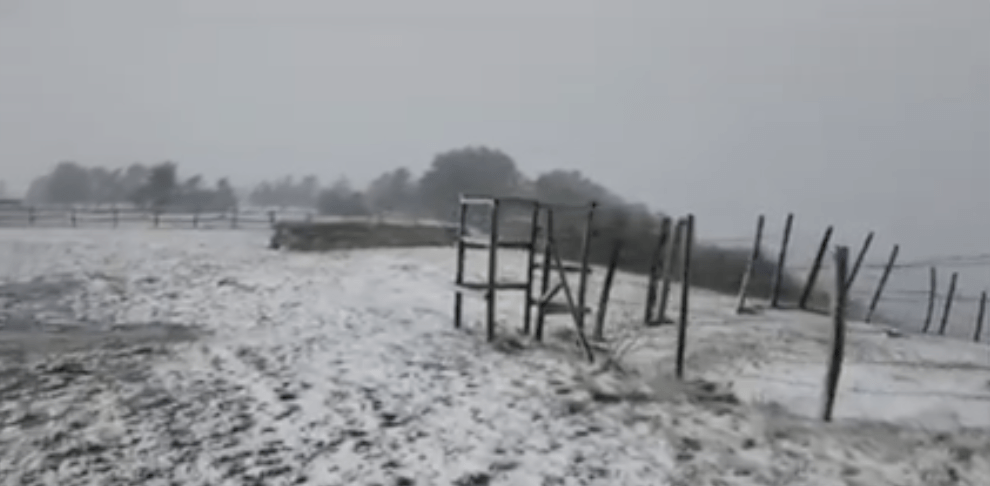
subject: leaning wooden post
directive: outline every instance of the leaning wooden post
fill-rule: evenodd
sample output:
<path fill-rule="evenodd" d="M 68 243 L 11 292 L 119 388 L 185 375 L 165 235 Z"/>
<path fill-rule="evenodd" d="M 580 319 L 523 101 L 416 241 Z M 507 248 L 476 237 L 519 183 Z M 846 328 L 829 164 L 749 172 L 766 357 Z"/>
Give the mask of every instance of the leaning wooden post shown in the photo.
<path fill-rule="evenodd" d="M 821 420 L 828 422 L 832 421 L 833 412 L 843 359 L 846 329 L 845 316 L 847 300 L 847 270 L 848 248 L 844 246 L 838 246 L 835 252 L 835 286 L 832 298 L 832 317 L 833 323 L 831 349 L 825 381 L 825 385 L 822 397 L 820 414 Z"/>
<path fill-rule="evenodd" d="M 929 331 L 934 315 L 937 293 L 937 271 L 935 267 L 930 267 L 930 288 L 926 316 L 922 332 L 925 333 Z"/>
<path fill-rule="evenodd" d="M 874 232 L 870 231 L 866 237 L 846 282 L 847 289 L 851 289 L 865 258 L 874 237 Z"/>
<path fill-rule="evenodd" d="M 777 264 L 775 268 L 771 287 L 770 306 L 774 308 L 778 307 L 779 303 L 780 294 L 785 273 L 785 266 L 788 248 L 794 217 L 793 213 L 789 213 L 786 218 L 782 241 L 778 256 Z"/>
<path fill-rule="evenodd" d="M 466 228 L 467 207 L 462 200 L 459 205 L 458 225 L 456 247 L 456 251 L 457 255 L 456 259 L 455 282 L 454 311 L 454 328 L 460 328 L 462 324 L 463 302 L 463 288 L 465 259 L 466 249 L 464 239 L 467 233 Z"/>
<path fill-rule="evenodd" d="M 495 339 L 496 316 L 496 300 L 497 296 L 496 287 L 498 282 L 497 278 L 498 262 L 497 258 L 499 241 L 499 222 L 500 202 L 497 198 L 492 200 L 490 209 L 491 217 L 488 268 L 488 291 L 486 295 L 487 303 L 486 325 L 487 333 L 487 340 L 491 341 Z"/>
<path fill-rule="evenodd" d="M 762 214 L 758 216 L 754 245 L 751 252 L 742 279 L 735 313 L 740 314 L 744 311 L 745 307 L 748 289 L 756 263 L 760 257 L 765 218 Z"/>
<path fill-rule="evenodd" d="M 586 214 L 586 219 L 585 228 L 582 240 L 582 249 L 580 265 L 580 271 L 577 301 L 579 316 L 578 326 L 583 334 L 585 327 L 587 315 L 586 307 L 587 295 L 587 286 L 590 270 L 589 266 L 591 245 L 593 233 L 593 229 L 592 225 L 595 211 L 597 206 L 597 202 L 591 202 L 588 210 Z"/>
<path fill-rule="evenodd" d="M 593 338 L 599 341 L 604 341 L 604 328 L 606 317 L 608 304 L 615 273 L 618 265 L 622 247 L 622 240 L 617 238 L 613 245 L 608 267 L 602 287 L 597 312 Z"/>
<path fill-rule="evenodd" d="M 527 336 L 531 331 L 532 308 L 535 302 L 532 295 L 535 275 L 537 243 L 539 232 L 539 224 L 540 206 L 539 202 L 534 202 L 531 215 L 531 223 L 529 245 L 527 249 L 527 270 L 526 287 L 524 301 L 523 331 Z"/>
<path fill-rule="evenodd" d="M 663 273 L 656 323 L 661 324 L 668 322 L 666 315 L 674 269 L 674 264 L 684 229 L 684 220 L 678 220 L 673 226 L 672 231 L 667 239 L 667 243 L 662 270 Z"/>
<path fill-rule="evenodd" d="M 974 342 L 979 342 L 981 338 L 985 315 L 987 307 L 988 293 L 984 290 L 981 294 L 976 321 L 976 324 L 973 337 Z"/>
<path fill-rule="evenodd" d="M 950 279 L 950 282 L 939 330 L 939 335 L 944 335 L 947 327 L 956 288 L 958 276 L 958 272 L 953 272 Z"/>
<path fill-rule="evenodd" d="M 694 216 L 689 213 L 684 222 L 683 241 L 680 316 L 678 326 L 676 364 L 675 372 L 678 379 L 683 379 L 684 375 L 684 364 L 686 352 L 686 336 L 689 314 L 690 275 L 691 263 L 691 256 L 694 237 Z"/>
<path fill-rule="evenodd" d="M 806 309 L 814 288 L 822 264 L 833 232 L 833 226 L 828 226 L 821 241 L 820 245 L 803 291 L 799 301 L 799 309 Z"/>
<path fill-rule="evenodd" d="M 670 244 L 671 220 L 669 217 L 665 217 L 661 220 L 660 229 L 660 233 L 655 246 L 651 261 L 649 272 L 646 305 L 644 311 L 644 324 L 648 325 L 654 323 L 654 318 L 653 311 L 655 307 L 658 295 L 658 287 L 660 275 L 665 267 L 664 260 L 664 253 Z M 658 320 L 662 321 L 662 317 Z"/>
<path fill-rule="evenodd" d="M 883 291 L 898 257 L 899 249 L 899 245 L 894 244 L 889 259 L 884 269 L 883 273 L 873 296 L 865 318 L 865 322 L 870 323 L 882 296 Z"/>

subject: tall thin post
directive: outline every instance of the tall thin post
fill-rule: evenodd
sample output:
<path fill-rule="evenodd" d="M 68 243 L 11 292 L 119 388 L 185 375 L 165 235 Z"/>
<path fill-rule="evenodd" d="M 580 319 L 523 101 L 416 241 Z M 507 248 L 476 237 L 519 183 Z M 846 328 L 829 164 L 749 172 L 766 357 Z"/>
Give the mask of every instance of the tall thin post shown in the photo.
<path fill-rule="evenodd" d="M 597 312 L 593 338 L 600 341 L 604 340 L 604 328 L 606 317 L 608 304 L 615 273 L 618 265 L 622 247 L 622 240 L 617 238 L 613 245 L 608 267 L 602 287 Z"/>
<path fill-rule="evenodd" d="M 814 288 L 822 264 L 833 232 L 833 226 L 828 226 L 821 241 L 820 245 L 799 302 L 799 309 L 806 309 Z"/>
<path fill-rule="evenodd" d="M 874 237 L 874 232 L 870 231 L 866 237 L 851 271 L 845 284 L 847 289 L 851 289 L 865 258 Z"/>
<path fill-rule="evenodd" d="M 160 216 L 161 214 L 159 209 L 154 209 L 153 212 L 153 223 L 155 228 L 158 228 L 160 224 Z"/>
<path fill-rule="evenodd" d="M 539 226 L 540 204 L 535 202 L 532 209 L 530 235 L 527 259 L 527 272 L 525 296 L 524 301 L 523 331 L 527 336 L 531 331 L 532 308 L 535 302 L 532 295 L 535 275 L 537 243 L 539 232 Z"/>
<path fill-rule="evenodd" d="M 889 258 L 871 301 L 865 320 L 867 323 L 871 322 L 880 300 L 882 296 L 883 291 L 898 257 L 899 249 L 899 245 L 894 244 Z"/>
<path fill-rule="evenodd" d="M 459 287 L 463 284 L 464 278 L 464 272 L 466 248 L 464 242 L 466 230 L 467 207 L 462 201 L 459 205 L 458 219 L 459 223 L 457 233 L 456 249 L 457 255 L 456 263 L 455 284 L 456 286 L 454 300 L 454 328 L 460 328 L 462 324 L 463 302 L 463 288 Z"/>
<path fill-rule="evenodd" d="M 495 337 L 496 315 L 496 304 L 497 292 L 496 292 L 498 268 L 498 262 L 497 258 L 499 241 L 499 218 L 500 202 L 498 199 L 494 199 L 491 204 L 491 218 L 488 270 L 487 313 L 486 319 L 487 337 L 488 341 L 492 341 Z"/>
<path fill-rule="evenodd" d="M 544 245 L 543 266 L 541 277 L 541 299 L 546 296 L 550 286 L 550 282 L 551 270 L 554 264 L 552 253 L 553 249 L 551 244 L 553 239 L 554 225 L 553 210 L 550 206 L 545 209 L 545 224 L 543 241 Z M 542 341 L 544 327 L 546 315 L 546 307 L 543 302 L 538 303 L 536 322 L 534 332 L 534 337 L 537 342 Z"/>
<path fill-rule="evenodd" d="M 666 315 L 674 269 L 674 265 L 677 255 L 677 251 L 681 244 L 682 235 L 684 230 L 684 220 L 678 220 L 673 226 L 672 232 L 668 238 L 662 270 L 663 274 L 659 299 L 659 304 L 655 322 L 662 324 L 668 322 Z"/>
<path fill-rule="evenodd" d="M 981 338 L 984 323 L 984 319 L 987 307 L 988 293 L 984 290 L 981 294 L 973 338 L 974 342 L 979 342 Z"/>
<path fill-rule="evenodd" d="M 845 316 L 847 300 L 847 270 L 848 248 L 844 246 L 838 246 L 835 252 L 835 286 L 832 298 L 832 317 L 833 323 L 831 349 L 825 381 L 825 387 L 823 392 L 820 416 L 823 421 L 828 422 L 832 420 L 834 406 L 843 360 L 846 329 Z"/>
<path fill-rule="evenodd" d="M 579 319 L 578 326 L 582 333 L 585 331 L 585 326 L 587 314 L 586 309 L 587 286 L 589 271 L 590 250 L 593 231 L 592 223 L 597 203 L 592 202 L 586 214 L 586 219 L 582 243 L 582 250 L 580 266 L 580 272 L 577 301 Z"/>
<path fill-rule="evenodd" d="M 789 242 L 793 224 L 794 217 L 794 213 L 789 213 L 786 218 L 785 223 L 781 246 L 778 256 L 777 264 L 774 273 L 771 287 L 770 306 L 774 308 L 778 307 L 782 284 L 785 273 L 785 266 Z"/>
<path fill-rule="evenodd" d="M 950 279 L 950 282 L 939 330 L 939 335 L 944 335 L 947 328 L 955 293 L 958 276 L 958 272 L 953 272 Z"/>
<path fill-rule="evenodd" d="M 736 310 L 737 315 L 744 311 L 745 307 L 748 289 L 755 265 L 760 257 L 765 220 L 764 214 L 758 216 L 754 243 L 741 283 Z"/>
<path fill-rule="evenodd" d="M 690 277 L 691 261 L 691 256 L 694 237 L 694 216 L 690 214 L 686 217 L 683 232 L 682 274 L 681 289 L 680 318 L 678 324 L 677 348 L 676 361 L 676 377 L 683 380 L 684 374 L 684 364 L 686 353 L 686 336 L 689 314 Z"/>
<path fill-rule="evenodd" d="M 73 228 L 77 227 L 77 211 L 74 207 L 70 209 L 70 215 L 71 225 Z"/>
<path fill-rule="evenodd" d="M 934 266 L 930 268 L 930 287 L 927 310 L 924 324 L 922 332 L 928 334 L 934 315 L 937 293 L 937 271 Z"/>
<path fill-rule="evenodd" d="M 644 324 L 651 324 L 654 320 L 653 311 L 655 307 L 657 298 L 659 273 L 667 266 L 663 263 L 664 257 L 663 253 L 670 244 L 669 240 L 671 227 L 671 219 L 665 216 L 661 221 L 660 232 L 650 265 L 646 304 L 644 314 Z"/>

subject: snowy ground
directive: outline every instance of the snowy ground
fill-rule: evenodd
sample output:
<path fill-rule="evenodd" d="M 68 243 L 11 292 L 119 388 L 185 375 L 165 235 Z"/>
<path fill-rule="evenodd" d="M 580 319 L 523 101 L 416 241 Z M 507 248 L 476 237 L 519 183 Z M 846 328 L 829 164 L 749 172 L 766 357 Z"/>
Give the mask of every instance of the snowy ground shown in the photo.
<path fill-rule="evenodd" d="M 266 250 L 266 231 L 61 230 L 2 230 L 0 241 L 0 484 L 75 484 L 552 485 L 556 484 L 649 485 L 855 484 L 888 485 L 982 484 L 990 470 L 990 349 L 968 343 L 917 337 L 892 338 L 866 326 L 853 326 L 835 425 L 825 426 L 810 420 L 822 381 L 827 320 L 791 312 L 741 317 L 730 316 L 731 300 L 694 291 L 687 385 L 670 380 L 671 329 L 640 330 L 642 285 L 635 277 L 619 276 L 609 325 L 612 346 L 632 345 L 610 368 L 584 366 L 566 337 L 566 320 L 554 319 L 548 345 L 541 348 L 513 335 L 519 316 L 518 302 L 503 300 L 499 343 L 485 344 L 477 319 L 482 316 L 477 301 L 467 308 L 469 330 L 451 329 L 452 249 L 383 250 L 293 255 Z M 520 267 L 506 260 L 508 274 Z"/>

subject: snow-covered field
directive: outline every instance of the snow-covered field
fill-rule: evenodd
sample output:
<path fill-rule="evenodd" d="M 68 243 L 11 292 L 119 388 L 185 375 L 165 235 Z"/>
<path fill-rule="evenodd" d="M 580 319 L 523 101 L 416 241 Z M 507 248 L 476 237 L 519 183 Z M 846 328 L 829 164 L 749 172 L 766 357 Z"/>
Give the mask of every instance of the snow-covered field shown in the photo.
<path fill-rule="evenodd" d="M 0 230 L 0 484 L 325 485 L 754 485 L 982 485 L 990 475 L 990 349 L 984 345 L 917 336 L 891 337 L 874 327 L 852 325 L 834 425 L 812 421 L 823 380 L 828 319 L 784 311 L 739 317 L 730 312 L 733 299 L 693 291 L 687 384 L 672 380 L 672 329 L 640 329 L 643 284 L 638 277 L 619 275 L 609 325 L 611 358 L 588 367 L 567 338 L 568 322 L 555 316 L 546 346 L 535 346 L 511 331 L 519 326 L 519 300 L 501 299 L 500 341 L 486 344 L 480 329 L 480 301 L 466 308 L 468 330 L 451 329 L 452 249 L 376 250 L 294 255 L 266 250 L 268 232 L 123 229 L 31 230 Z M 507 257 L 506 275 L 518 274 L 522 267 Z"/>

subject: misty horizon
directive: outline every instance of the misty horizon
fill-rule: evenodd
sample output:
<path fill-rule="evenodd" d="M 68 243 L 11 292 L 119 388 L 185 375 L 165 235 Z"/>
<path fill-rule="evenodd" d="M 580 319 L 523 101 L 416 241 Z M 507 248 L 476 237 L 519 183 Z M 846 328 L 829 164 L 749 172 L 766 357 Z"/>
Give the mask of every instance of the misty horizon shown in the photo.
<path fill-rule="evenodd" d="M 788 211 L 798 215 L 796 232 L 814 240 L 828 223 L 836 226 L 837 240 L 855 246 L 868 230 L 877 231 L 877 249 L 900 242 L 906 256 L 986 252 L 990 236 L 990 58 L 990 3 L 973 0 L 945 3 L 882 0 L 790 2 L 774 0 L 718 5 L 639 1 L 470 4 L 448 0 L 429 0 L 412 5 L 384 0 L 357 5 L 303 0 L 282 2 L 215 0 L 158 2 L 151 6 L 118 0 L 31 2 L 3 1 L 0 12 L 0 167 L 9 192 L 22 192 L 31 180 L 62 160 L 111 167 L 171 160 L 212 180 L 228 176 L 238 188 L 285 175 L 317 175 L 325 183 L 345 174 L 359 188 L 386 170 L 403 166 L 422 174 L 437 153 L 469 145 L 486 145 L 507 152 L 527 176 L 557 168 L 578 170 L 632 201 L 674 214 L 696 213 L 701 231 L 713 235 L 748 234 L 758 213 L 777 226 Z M 990 282 L 990 269 L 983 268 L 972 281 Z"/>

